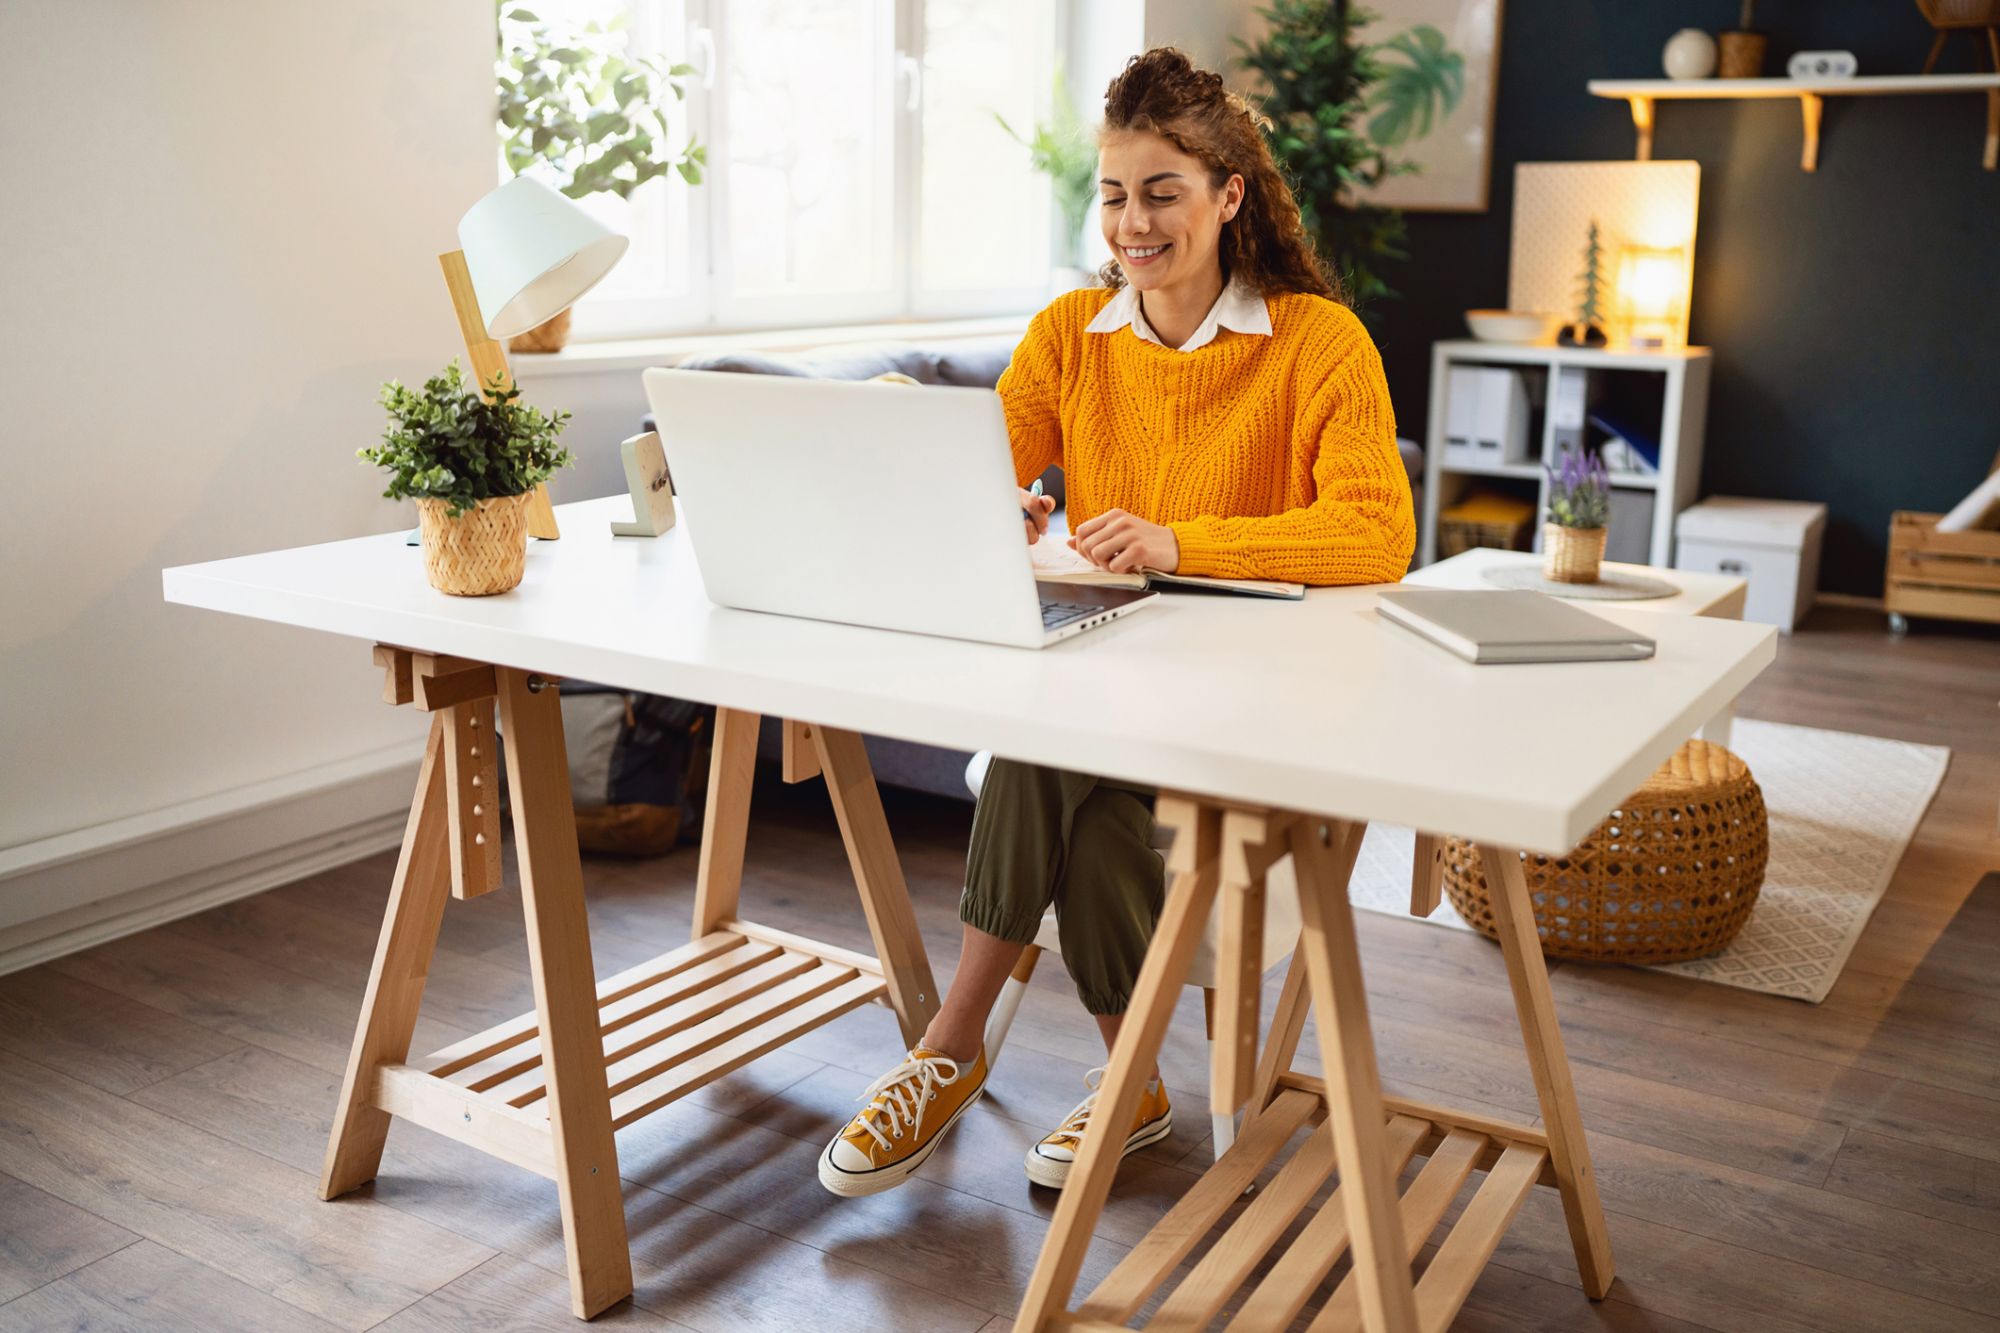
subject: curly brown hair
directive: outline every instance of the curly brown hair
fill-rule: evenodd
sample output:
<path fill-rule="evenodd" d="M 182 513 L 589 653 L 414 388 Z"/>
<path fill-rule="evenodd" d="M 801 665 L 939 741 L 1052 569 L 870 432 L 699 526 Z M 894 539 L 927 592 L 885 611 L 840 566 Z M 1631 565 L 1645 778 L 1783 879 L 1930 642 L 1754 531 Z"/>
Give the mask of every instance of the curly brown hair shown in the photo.
<path fill-rule="evenodd" d="M 1218 243 L 1224 278 L 1240 277 L 1265 295 L 1302 291 L 1345 302 L 1338 280 L 1321 262 L 1305 232 L 1296 200 L 1261 131 L 1268 122 L 1241 96 L 1227 90 L 1220 75 L 1194 66 L 1184 51 L 1162 46 L 1133 57 L 1107 88 L 1101 136 L 1136 130 L 1155 133 L 1207 166 L 1210 188 L 1220 190 L 1232 174 L 1242 175 L 1246 189 L 1239 212 L 1222 229 Z M 1125 277 L 1115 259 L 1099 270 L 1102 283 L 1113 288 L 1125 286 Z"/>

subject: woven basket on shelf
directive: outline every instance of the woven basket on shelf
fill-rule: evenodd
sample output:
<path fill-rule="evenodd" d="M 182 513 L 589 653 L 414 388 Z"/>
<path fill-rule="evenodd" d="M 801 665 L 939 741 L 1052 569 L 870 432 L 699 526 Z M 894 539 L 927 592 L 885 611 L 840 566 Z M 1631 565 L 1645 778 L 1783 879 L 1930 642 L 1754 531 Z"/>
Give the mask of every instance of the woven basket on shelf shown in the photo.
<path fill-rule="evenodd" d="M 1760 891 L 1768 858 L 1768 821 L 1761 791 L 1745 764 L 1729 750 L 1697 739 L 1688 741 L 1642 787 L 1564 858 L 1523 854 L 1524 869 L 1539 936 L 1547 956 L 1581 961 L 1650 964 L 1688 960 L 1713 953 L 1733 939 L 1750 915 Z M 1455 910 L 1476 929 L 1497 938 L 1487 885 L 1473 845 L 1452 837 L 1445 844 L 1444 888 Z"/>
<path fill-rule="evenodd" d="M 452 595 L 483 596 L 509 591 L 520 583 L 524 574 L 529 505 L 533 492 L 490 498 L 465 511 L 456 520 L 447 516 L 448 501 L 425 498 L 418 500 L 420 536 L 427 576 L 432 586 Z"/>
<path fill-rule="evenodd" d="M 1594 583 L 1598 581 L 1607 535 L 1607 528 L 1572 528 L 1551 522 L 1544 524 L 1544 574 L 1551 581 L 1569 583 Z"/>
<path fill-rule="evenodd" d="M 1489 492 L 1478 492 L 1439 512 L 1436 541 L 1439 558 L 1446 558 L 1474 548 L 1525 549 L 1535 516 L 1534 504 L 1516 497 Z"/>

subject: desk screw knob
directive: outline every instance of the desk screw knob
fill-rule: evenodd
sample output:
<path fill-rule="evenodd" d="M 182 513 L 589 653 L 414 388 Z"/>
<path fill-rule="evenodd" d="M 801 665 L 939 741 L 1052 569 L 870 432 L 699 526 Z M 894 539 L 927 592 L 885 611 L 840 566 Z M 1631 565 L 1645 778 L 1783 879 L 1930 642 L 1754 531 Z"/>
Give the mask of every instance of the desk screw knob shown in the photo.
<path fill-rule="evenodd" d="M 526 677 L 525 686 L 530 693 L 539 694 L 543 690 L 552 686 L 553 682 L 542 676 L 535 674 L 531 674 Z"/>

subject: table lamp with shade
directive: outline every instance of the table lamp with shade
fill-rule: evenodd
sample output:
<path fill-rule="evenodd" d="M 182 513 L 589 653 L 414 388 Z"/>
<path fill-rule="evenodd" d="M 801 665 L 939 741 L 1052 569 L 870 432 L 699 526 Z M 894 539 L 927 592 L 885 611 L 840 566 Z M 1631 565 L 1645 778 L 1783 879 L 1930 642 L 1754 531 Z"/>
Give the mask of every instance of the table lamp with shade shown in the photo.
<path fill-rule="evenodd" d="M 522 175 L 503 184 L 475 203 L 458 222 L 459 249 L 439 255 L 479 391 L 484 392 L 498 376 L 504 388 L 513 386 L 501 341 L 553 319 L 594 287 L 622 257 L 629 244 L 552 187 Z M 529 534 L 553 541 L 559 534 L 546 483 L 537 487 L 529 509 Z"/>

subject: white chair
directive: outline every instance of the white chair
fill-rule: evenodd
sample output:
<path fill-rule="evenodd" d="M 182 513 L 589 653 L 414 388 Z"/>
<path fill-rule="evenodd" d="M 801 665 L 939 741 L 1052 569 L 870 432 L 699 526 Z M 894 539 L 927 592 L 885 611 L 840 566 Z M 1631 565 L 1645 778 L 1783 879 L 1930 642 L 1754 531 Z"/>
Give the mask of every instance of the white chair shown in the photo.
<path fill-rule="evenodd" d="M 1060 941 L 1056 915 L 1052 907 L 1043 917 L 1034 942 L 1027 947 L 997 999 L 984 1036 L 989 1071 L 996 1062 L 1033 971 L 1044 951 L 1060 956 Z M 1292 955 L 1300 935 L 1301 925 L 1290 857 L 1274 864 L 1268 872 L 1263 937 L 1262 971 L 1266 973 Z M 1214 910 L 1191 964 L 1187 984 L 1203 989 L 1210 1069 L 1214 1068 L 1216 963 L 1218 946 L 1218 918 Z M 1211 1118 L 1214 1155 L 1219 1158 L 1235 1140 L 1236 1122 L 1234 1116 L 1216 1111 L 1222 1100 L 1211 1095 Z M 991 752 L 979 752 L 968 763 L 965 782 L 976 799 L 993 758 Z M 1172 838 L 1156 826 L 1152 846 L 1164 853 Z"/>

